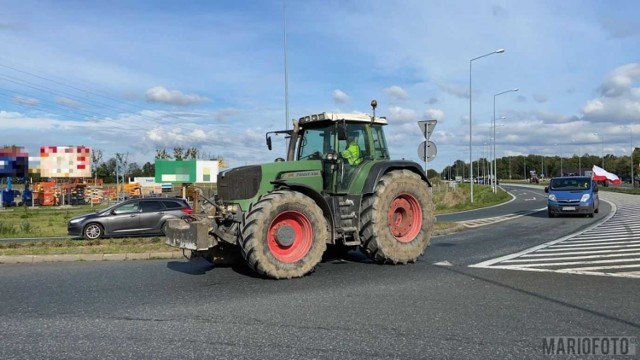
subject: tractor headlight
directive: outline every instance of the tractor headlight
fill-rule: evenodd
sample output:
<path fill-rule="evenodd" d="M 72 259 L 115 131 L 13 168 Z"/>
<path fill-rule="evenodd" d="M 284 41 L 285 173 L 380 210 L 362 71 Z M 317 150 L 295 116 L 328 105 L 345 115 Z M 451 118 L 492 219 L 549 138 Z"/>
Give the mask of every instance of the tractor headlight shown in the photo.
<path fill-rule="evenodd" d="M 231 204 L 226 206 L 226 210 L 229 212 L 236 213 L 240 211 L 240 206 L 237 204 Z"/>
<path fill-rule="evenodd" d="M 581 198 L 580 202 L 586 202 L 590 199 L 590 195 L 588 194 L 583 194 Z"/>
<path fill-rule="evenodd" d="M 549 194 L 548 199 L 549 201 L 553 201 L 553 202 L 557 201 L 557 199 L 555 195 L 556 194 Z"/>
<path fill-rule="evenodd" d="M 328 153 L 326 157 L 328 161 L 329 160 L 332 161 L 337 159 L 337 155 L 333 153 Z"/>

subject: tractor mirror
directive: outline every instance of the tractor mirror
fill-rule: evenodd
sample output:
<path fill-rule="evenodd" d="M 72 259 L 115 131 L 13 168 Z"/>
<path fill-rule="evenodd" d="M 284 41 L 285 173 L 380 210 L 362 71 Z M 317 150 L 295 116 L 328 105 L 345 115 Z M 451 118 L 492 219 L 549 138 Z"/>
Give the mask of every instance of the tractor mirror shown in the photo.
<path fill-rule="evenodd" d="M 348 138 L 347 129 L 345 124 L 341 124 L 339 125 L 338 126 L 338 140 L 344 140 L 344 141 L 348 140 Z"/>
<path fill-rule="evenodd" d="M 266 139 L 266 143 L 269 150 L 272 150 L 272 141 L 270 136 L 269 135 Z"/>

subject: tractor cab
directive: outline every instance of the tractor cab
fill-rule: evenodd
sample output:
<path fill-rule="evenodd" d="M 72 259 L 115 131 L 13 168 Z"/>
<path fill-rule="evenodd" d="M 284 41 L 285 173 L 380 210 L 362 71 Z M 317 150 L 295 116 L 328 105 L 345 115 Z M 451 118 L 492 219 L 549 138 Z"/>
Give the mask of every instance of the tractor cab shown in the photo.
<path fill-rule="evenodd" d="M 325 112 L 302 117 L 294 123 L 294 129 L 290 130 L 267 133 L 267 144 L 270 149 L 271 139 L 269 134 L 286 134 L 289 144 L 287 160 L 293 161 L 317 160 L 322 162 L 323 190 L 333 193 L 348 191 L 350 184 L 362 168 L 373 161 L 382 160 L 389 160 L 389 154 L 382 126 L 387 125 L 387 118 L 371 116 L 363 113 L 334 113 Z"/>
<path fill-rule="evenodd" d="M 382 127 L 388 123 L 385 118 L 373 118 L 366 114 L 323 113 L 299 118 L 295 160 L 321 160 L 323 164 L 323 182 L 325 191 L 336 192 L 346 191 L 359 170 L 372 161 L 389 159 L 386 142 Z"/>

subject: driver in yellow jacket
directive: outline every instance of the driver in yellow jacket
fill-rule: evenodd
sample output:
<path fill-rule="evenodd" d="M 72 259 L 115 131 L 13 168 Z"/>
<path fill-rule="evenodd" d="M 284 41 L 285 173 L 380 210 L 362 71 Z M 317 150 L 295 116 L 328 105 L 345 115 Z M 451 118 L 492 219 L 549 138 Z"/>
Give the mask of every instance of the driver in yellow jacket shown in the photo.
<path fill-rule="evenodd" d="M 343 157 L 347 160 L 348 164 L 354 166 L 360 164 L 362 161 L 360 149 L 359 145 L 357 143 L 355 135 L 351 134 L 348 138 L 348 144 L 346 149 L 341 153 Z"/>

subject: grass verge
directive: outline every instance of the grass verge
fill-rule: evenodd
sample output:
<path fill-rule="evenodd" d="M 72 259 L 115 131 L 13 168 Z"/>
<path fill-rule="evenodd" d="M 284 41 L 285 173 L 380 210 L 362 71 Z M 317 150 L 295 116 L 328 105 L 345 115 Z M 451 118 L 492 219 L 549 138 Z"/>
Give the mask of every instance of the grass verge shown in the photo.
<path fill-rule="evenodd" d="M 174 249 L 164 244 L 164 239 L 159 237 L 152 237 L 150 238 L 133 238 L 117 239 L 95 240 L 91 241 L 77 240 L 45 241 L 7 244 L 0 244 L 0 255 L 6 256 L 15 255 L 49 255 L 72 254 L 110 254 L 133 253 L 163 252 L 173 250 Z"/>

